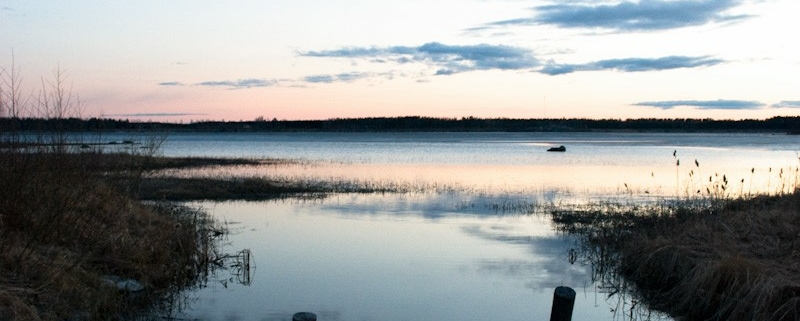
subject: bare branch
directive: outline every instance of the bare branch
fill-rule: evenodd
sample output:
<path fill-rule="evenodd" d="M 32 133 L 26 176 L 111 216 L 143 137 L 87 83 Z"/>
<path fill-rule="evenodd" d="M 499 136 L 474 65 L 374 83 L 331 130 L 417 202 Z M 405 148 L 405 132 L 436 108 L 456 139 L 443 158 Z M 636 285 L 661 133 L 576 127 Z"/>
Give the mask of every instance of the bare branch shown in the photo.
<path fill-rule="evenodd" d="M 72 84 L 68 82 L 68 74 L 58 66 L 54 71 L 50 79 L 42 77 L 41 81 L 42 87 L 37 99 L 38 112 L 40 117 L 51 119 L 62 119 L 74 117 L 80 117 L 82 112 L 79 98 L 72 93 Z"/>
<path fill-rule="evenodd" d="M 22 89 L 22 80 L 20 67 L 16 65 L 14 53 L 12 49 L 12 57 L 10 69 L 4 71 L 2 78 L 2 87 L 6 89 L 0 91 L 4 91 L 4 97 L 0 98 L 5 106 L 5 111 L 8 117 L 17 118 L 24 116 L 29 107 L 31 96 L 30 94 L 24 96 Z"/>

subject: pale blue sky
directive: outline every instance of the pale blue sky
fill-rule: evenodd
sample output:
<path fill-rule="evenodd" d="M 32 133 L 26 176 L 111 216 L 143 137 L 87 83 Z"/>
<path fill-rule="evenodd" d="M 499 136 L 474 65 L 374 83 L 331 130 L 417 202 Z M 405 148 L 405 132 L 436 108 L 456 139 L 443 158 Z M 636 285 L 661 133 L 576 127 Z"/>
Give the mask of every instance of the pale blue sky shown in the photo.
<path fill-rule="evenodd" d="M 327 1 L 76 1 L 0 0 L 0 65 L 9 71 L 13 55 L 27 91 L 39 91 L 41 77 L 48 77 L 56 67 L 66 71 L 87 116 L 169 121 L 214 120 L 249 120 L 259 116 L 283 119 L 396 116 L 546 118 L 575 117 L 598 118 L 764 118 L 781 115 L 800 116 L 800 47 L 793 35 L 800 25 L 795 16 L 800 10 L 797 0 L 737 0 L 543 1 L 539 0 Z"/>

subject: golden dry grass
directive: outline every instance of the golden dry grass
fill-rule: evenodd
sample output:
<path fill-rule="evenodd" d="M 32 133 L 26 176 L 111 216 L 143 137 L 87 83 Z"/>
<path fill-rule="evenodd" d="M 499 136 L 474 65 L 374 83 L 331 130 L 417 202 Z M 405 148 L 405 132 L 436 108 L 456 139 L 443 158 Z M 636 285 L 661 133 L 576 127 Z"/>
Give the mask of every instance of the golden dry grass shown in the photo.
<path fill-rule="evenodd" d="M 152 300 L 187 284 L 196 276 L 202 230 L 198 229 L 196 213 L 181 212 L 174 208 L 145 205 L 119 190 L 119 182 L 108 181 L 119 177 L 91 169 L 94 155 L 88 154 L 83 157 L 50 152 L 22 153 L 7 152 L 0 154 L 0 320 L 55 320 L 76 319 L 101 320 L 136 314 L 147 309 Z M 131 296 L 102 281 L 106 275 L 135 279 L 146 286 L 144 295 Z"/>
<path fill-rule="evenodd" d="M 594 270 L 605 274 L 594 277 L 604 286 L 621 290 L 626 288 L 648 303 L 651 308 L 665 312 L 680 320 L 800 320 L 800 191 L 790 194 L 731 200 L 717 200 L 712 207 L 697 206 L 709 202 L 689 202 L 662 207 L 627 209 L 607 205 L 590 210 L 554 212 L 553 219 L 560 230 L 579 236 L 583 241 L 583 254 L 595 265 Z"/>
<path fill-rule="evenodd" d="M 673 219 L 665 225 L 656 229 L 644 227 L 642 231 L 636 232 L 621 245 L 622 273 L 638 284 L 654 307 L 694 320 L 800 320 L 800 192 L 795 194 L 731 201 L 719 211 L 701 213 L 681 219 Z"/>

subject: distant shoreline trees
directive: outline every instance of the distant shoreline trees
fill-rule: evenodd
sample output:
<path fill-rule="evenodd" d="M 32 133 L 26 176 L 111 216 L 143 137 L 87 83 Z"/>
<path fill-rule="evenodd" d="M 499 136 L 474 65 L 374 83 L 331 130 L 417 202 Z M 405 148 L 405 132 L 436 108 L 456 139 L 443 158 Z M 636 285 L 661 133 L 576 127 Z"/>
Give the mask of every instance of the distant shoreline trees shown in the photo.
<path fill-rule="evenodd" d="M 65 117 L 35 117 L 25 118 L 0 116 L 0 131 L 46 131 L 53 130 L 79 132 L 110 131 L 204 132 L 576 132 L 599 131 L 626 132 L 754 132 L 800 134 L 800 117 L 775 117 L 763 120 L 663 119 L 648 118 L 636 119 L 518 119 L 494 118 L 490 119 L 476 118 L 437 118 L 413 116 L 403 117 L 347 118 L 322 120 L 266 120 L 262 118 L 252 121 L 203 121 L 184 124 L 161 122 L 144 122 L 116 119 Z"/>

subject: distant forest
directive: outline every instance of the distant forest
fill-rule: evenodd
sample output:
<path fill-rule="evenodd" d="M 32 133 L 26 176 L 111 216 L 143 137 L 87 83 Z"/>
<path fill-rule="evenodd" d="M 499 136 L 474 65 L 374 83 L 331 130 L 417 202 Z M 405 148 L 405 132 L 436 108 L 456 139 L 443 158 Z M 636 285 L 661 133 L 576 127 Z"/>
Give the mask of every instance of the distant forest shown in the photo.
<path fill-rule="evenodd" d="M 32 118 L 0 118 L 0 131 L 65 131 L 69 132 L 122 131 L 199 132 L 550 132 L 603 131 L 664 132 L 759 132 L 800 134 L 800 117 L 778 117 L 762 120 L 665 119 L 529 119 L 437 118 L 409 116 L 411 117 L 389 117 L 312 120 L 266 120 L 262 118 L 252 121 L 205 121 L 182 124 L 176 123 L 152 122 L 92 118 L 88 119 L 72 118 L 54 119 Z"/>

